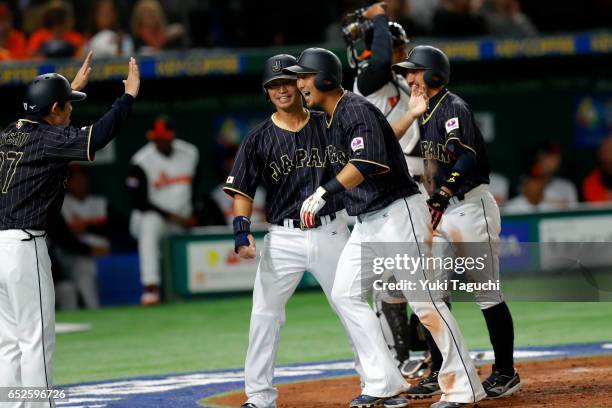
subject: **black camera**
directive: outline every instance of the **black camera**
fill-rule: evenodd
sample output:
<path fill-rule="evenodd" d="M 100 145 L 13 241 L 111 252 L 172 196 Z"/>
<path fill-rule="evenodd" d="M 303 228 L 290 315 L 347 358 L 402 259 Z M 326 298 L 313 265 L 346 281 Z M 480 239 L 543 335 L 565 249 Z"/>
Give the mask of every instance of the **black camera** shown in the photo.
<path fill-rule="evenodd" d="M 352 46 L 357 42 L 365 37 L 366 33 L 372 28 L 372 21 L 364 17 L 365 8 L 360 8 L 346 15 L 342 21 L 342 29 L 344 40 L 348 46 Z"/>

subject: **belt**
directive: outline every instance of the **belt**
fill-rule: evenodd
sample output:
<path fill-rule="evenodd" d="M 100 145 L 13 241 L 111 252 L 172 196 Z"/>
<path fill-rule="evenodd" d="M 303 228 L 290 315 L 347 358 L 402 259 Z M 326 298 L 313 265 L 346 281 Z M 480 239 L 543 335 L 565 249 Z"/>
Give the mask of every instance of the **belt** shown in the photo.
<path fill-rule="evenodd" d="M 488 190 L 488 184 L 481 184 L 469 190 L 455 195 L 449 200 L 449 205 L 453 205 L 458 203 L 466 199 L 471 199 L 479 196 Z"/>
<path fill-rule="evenodd" d="M 315 217 L 315 223 L 313 228 L 319 227 L 323 225 L 327 225 L 336 219 L 336 213 L 332 213 L 328 215 Z M 276 225 L 283 226 L 289 228 L 294 228 L 301 229 L 302 227 L 300 219 L 284 219 L 276 223 Z"/>

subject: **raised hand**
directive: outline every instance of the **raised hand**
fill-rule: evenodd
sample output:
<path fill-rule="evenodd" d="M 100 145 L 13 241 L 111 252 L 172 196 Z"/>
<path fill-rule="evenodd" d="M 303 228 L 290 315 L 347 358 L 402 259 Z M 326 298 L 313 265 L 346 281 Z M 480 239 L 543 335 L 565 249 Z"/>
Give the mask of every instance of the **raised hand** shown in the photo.
<path fill-rule="evenodd" d="M 76 75 L 71 84 L 71 88 L 76 91 L 80 91 L 87 85 L 91 71 L 92 71 L 91 64 L 93 56 L 93 52 L 91 50 L 87 55 L 82 65 L 78 71 Z"/>
<path fill-rule="evenodd" d="M 140 74 L 138 65 L 132 56 L 129 61 L 129 69 L 127 78 L 123 81 L 125 88 L 125 92 L 135 98 L 137 97 L 139 91 L 140 85 Z"/>
<path fill-rule="evenodd" d="M 384 2 L 379 2 L 371 5 L 363 12 L 363 16 L 368 19 L 372 20 L 375 16 L 383 14 L 386 14 L 386 3 Z"/>

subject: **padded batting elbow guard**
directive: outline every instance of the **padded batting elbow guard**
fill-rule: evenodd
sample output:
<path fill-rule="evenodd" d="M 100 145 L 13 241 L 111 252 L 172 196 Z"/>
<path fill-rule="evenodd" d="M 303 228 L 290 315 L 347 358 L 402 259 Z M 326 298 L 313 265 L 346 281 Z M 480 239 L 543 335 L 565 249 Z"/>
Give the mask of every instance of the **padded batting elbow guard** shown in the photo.
<path fill-rule="evenodd" d="M 233 225 L 235 241 L 235 253 L 238 253 L 239 247 L 244 246 L 249 246 L 250 244 L 248 238 L 249 233 L 250 235 L 250 226 L 251 222 L 249 218 L 245 216 L 236 216 L 233 221 Z"/>

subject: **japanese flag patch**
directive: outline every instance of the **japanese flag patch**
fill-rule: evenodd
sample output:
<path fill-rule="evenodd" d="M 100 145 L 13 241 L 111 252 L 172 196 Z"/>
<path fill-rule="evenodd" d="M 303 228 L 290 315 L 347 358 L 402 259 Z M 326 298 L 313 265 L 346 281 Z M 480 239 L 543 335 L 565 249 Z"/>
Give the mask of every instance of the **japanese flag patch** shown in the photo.
<path fill-rule="evenodd" d="M 452 132 L 451 131 L 459 128 L 459 122 L 458 117 L 454 117 L 446 121 L 445 126 L 447 134 L 448 133 Z"/>
<path fill-rule="evenodd" d="M 232 184 L 234 180 L 234 177 L 233 176 L 229 176 L 228 178 L 227 176 L 226 183 L 228 184 Z"/>
<path fill-rule="evenodd" d="M 364 148 L 364 142 L 362 137 L 357 137 L 351 140 L 351 149 L 355 152 Z"/>

